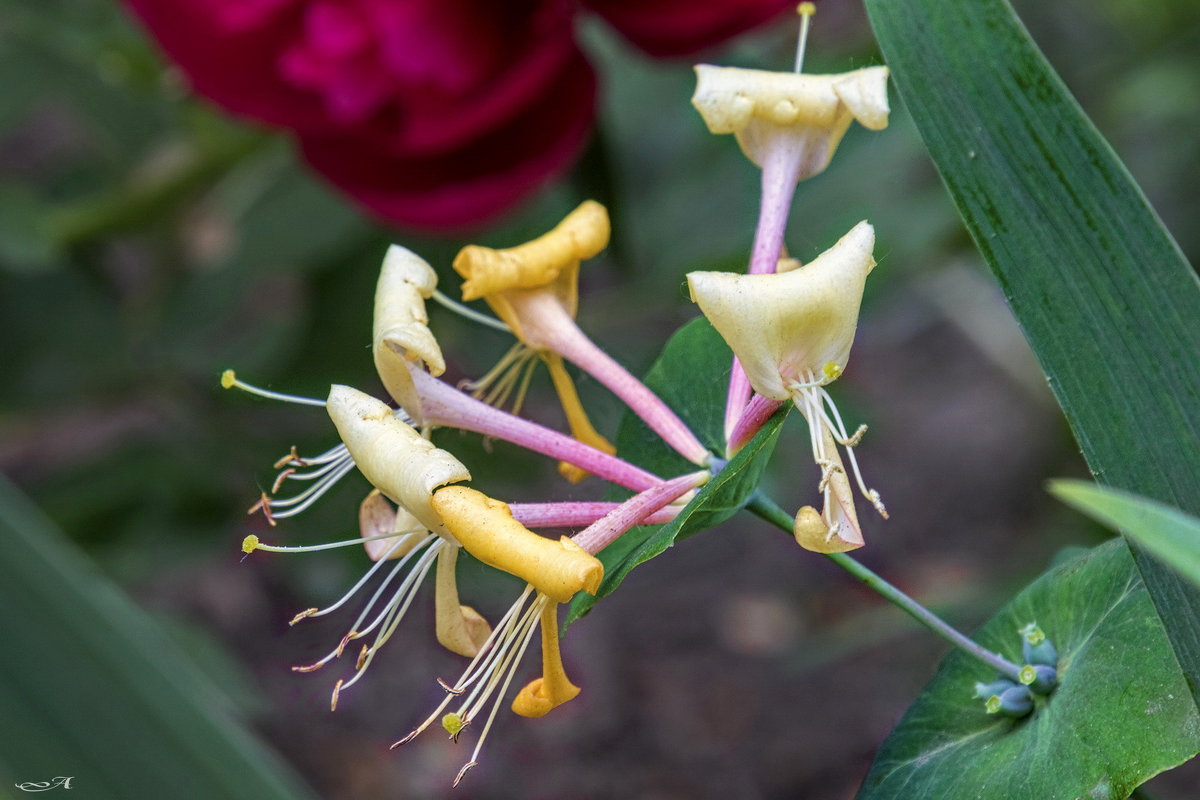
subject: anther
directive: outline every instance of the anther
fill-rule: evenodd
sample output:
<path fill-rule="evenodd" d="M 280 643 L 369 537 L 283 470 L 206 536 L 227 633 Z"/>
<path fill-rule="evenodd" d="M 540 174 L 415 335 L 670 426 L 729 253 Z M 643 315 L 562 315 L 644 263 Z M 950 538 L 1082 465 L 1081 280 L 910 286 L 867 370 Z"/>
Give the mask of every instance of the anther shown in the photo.
<path fill-rule="evenodd" d="M 458 689 L 449 685 L 442 679 L 438 676 L 437 682 L 448 694 L 456 696 L 461 695 L 464 689 Z"/>
<path fill-rule="evenodd" d="M 313 664 L 304 666 L 295 666 L 291 667 L 291 671 L 302 673 L 310 673 L 318 670 L 325 666 L 326 661 L 320 661 Z"/>
<path fill-rule="evenodd" d="M 318 612 L 318 608 L 314 607 L 305 610 L 297 614 L 289 623 L 289 627 L 295 625 L 300 621 L 313 615 Z"/>
<path fill-rule="evenodd" d="M 452 788 L 458 787 L 457 786 L 468 771 L 479 764 L 475 761 L 471 761 L 464 765 L 452 783 Z"/>
<path fill-rule="evenodd" d="M 297 471 L 293 468 L 288 468 L 279 473 L 274 482 L 271 489 L 271 494 L 277 494 L 285 480 Z"/>
<path fill-rule="evenodd" d="M 389 750 L 393 750 L 410 742 L 421 732 L 420 729 L 415 729 L 401 739 L 389 746 Z"/>
<path fill-rule="evenodd" d="M 289 454 L 281 458 L 274 463 L 273 468 L 278 469 L 290 464 L 296 466 L 308 466 L 307 462 L 299 456 L 296 446 L 292 445 Z"/>
<path fill-rule="evenodd" d="M 275 526 L 276 522 L 273 517 L 270 507 L 270 498 L 268 494 L 263 492 L 258 502 L 248 509 L 246 513 L 252 515 L 258 511 L 262 511 L 263 515 L 271 526 Z"/>
<path fill-rule="evenodd" d="M 355 667 L 356 671 L 362 670 L 369 653 L 369 647 L 364 644 L 357 658 Z"/>
<path fill-rule="evenodd" d="M 344 681 L 340 678 L 336 683 L 332 693 L 330 707 L 332 711 L 336 710 L 339 697 L 340 690 Z"/>
<path fill-rule="evenodd" d="M 845 447 L 855 447 L 861 442 L 863 435 L 868 431 L 868 426 L 864 424 L 861 424 L 852 436 L 846 439 L 835 436 L 839 444 L 843 445 Z"/>

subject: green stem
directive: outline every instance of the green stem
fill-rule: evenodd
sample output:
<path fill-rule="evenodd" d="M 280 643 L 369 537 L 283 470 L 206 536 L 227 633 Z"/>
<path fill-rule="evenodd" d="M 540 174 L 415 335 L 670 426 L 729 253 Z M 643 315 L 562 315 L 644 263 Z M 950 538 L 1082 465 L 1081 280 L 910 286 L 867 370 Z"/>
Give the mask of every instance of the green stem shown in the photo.
<path fill-rule="evenodd" d="M 924 626 L 973 657 L 989 665 L 1013 681 L 1019 681 L 1019 666 L 977 644 L 942 620 L 918 602 L 851 557 L 843 553 L 825 554 L 831 561 L 857 578 L 874 591 L 907 613 Z M 763 494 L 756 492 L 747 504 L 746 509 L 768 522 L 790 533 L 793 526 L 792 516 Z"/>

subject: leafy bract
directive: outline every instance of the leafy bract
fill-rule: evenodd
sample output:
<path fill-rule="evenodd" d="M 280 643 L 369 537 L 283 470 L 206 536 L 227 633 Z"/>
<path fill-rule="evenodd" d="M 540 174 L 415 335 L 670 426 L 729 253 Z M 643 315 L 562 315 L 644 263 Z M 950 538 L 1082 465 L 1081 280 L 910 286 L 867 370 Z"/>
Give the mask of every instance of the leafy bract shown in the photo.
<path fill-rule="evenodd" d="M 1200 513 L 1200 336 L 1200 282 L 1130 176 L 1038 50 L 1005 0 L 866 0 L 871 22 L 896 84 L 973 240 L 996 276 L 1041 365 L 1098 482 L 1164 502 L 1193 514 Z M 1200 591 L 1134 546 L 1135 560 L 1193 690 L 1200 698 Z"/>
<path fill-rule="evenodd" d="M 635 567 L 665 552 L 675 541 L 725 521 L 742 508 L 755 489 L 772 452 L 786 412 L 781 410 L 705 485 L 671 522 L 656 526 L 636 526 L 598 554 L 605 567 L 605 578 L 596 596 L 579 593 L 571 604 L 567 623 L 587 613 L 599 598 L 612 593 Z M 699 318 L 685 325 L 669 340 L 662 354 L 645 376 L 645 382 L 687 422 L 698 438 L 715 452 L 723 452 L 723 413 L 732 353 L 706 319 Z M 634 415 L 628 412 L 621 423 L 616 440 L 617 452 L 625 459 L 665 477 L 695 471 L 695 467 L 670 449 Z"/>
<path fill-rule="evenodd" d="M 1050 491 L 1066 503 L 1140 543 L 1165 562 L 1196 583 L 1200 585 L 1200 520 L 1168 506 L 1131 494 L 1101 487 L 1086 482 L 1061 480 L 1050 483 Z"/>
<path fill-rule="evenodd" d="M 995 672 L 962 652 L 952 652 L 881 748 L 857 800 L 894 800 L 898 798 L 971 798 L 975 800 L 1058 800 L 1126 798 L 1143 781 L 1192 757 L 1200 748 L 1200 715 L 1172 651 L 1170 643 L 1124 541 L 1114 540 L 1043 575 L 1014 599 L 973 637 L 981 644 L 1018 663 L 1021 655 L 1019 628 L 1034 620 L 1059 650 L 1058 687 L 1025 718 L 1015 720 L 986 714 L 981 700 L 972 698 L 974 683 L 995 680 Z"/>

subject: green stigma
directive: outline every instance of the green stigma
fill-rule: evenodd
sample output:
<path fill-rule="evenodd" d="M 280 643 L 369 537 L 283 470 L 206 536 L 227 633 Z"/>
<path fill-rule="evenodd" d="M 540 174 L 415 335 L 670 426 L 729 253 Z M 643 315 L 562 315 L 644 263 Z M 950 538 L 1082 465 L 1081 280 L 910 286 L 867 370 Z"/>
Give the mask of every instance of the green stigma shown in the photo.
<path fill-rule="evenodd" d="M 999 713 L 1002 707 L 1002 701 L 998 695 L 993 695 L 987 699 L 985 703 L 985 708 L 988 714 L 994 714 Z"/>
<path fill-rule="evenodd" d="M 458 735 L 466 725 L 460 715 L 454 712 L 445 714 L 441 721 L 442 726 L 452 737 Z"/>
<path fill-rule="evenodd" d="M 220 382 L 222 388 L 227 389 L 233 388 L 235 385 L 237 380 L 235 371 L 231 369 L 227 369 L 221 373 Z"/>
<path fill-rule="evenodd" d="M 254 552 L 260 546 L 260 539 L 255 535 L 252 534 L 245 537 L 242 544 L 242 550 L 247 554 Z"/>

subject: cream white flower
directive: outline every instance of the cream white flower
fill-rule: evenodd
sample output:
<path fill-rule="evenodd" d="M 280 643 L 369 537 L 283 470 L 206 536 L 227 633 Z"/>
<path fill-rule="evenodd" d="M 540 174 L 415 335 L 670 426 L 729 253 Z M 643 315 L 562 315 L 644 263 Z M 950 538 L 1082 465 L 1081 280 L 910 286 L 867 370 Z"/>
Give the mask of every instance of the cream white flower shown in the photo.
<path fill-rule="evenodd" d="M 436 289 L 437 275 L 428 263 L 411 251 L 393 244 L 385 255 L 376 289 L 373 322 L 373 357 L 379 375 L 389 393 L 412 418 L 422 421 L 420 399 L 414 387 L 408 364 L 413 363 L 422 364 L 433 376 L 440 376 L 446 369 L 440 348 L 429 327 L 424 300 L 431 297 Z"/>
<path fill-rule="evenodd" d="M 863 542 L 849 487 L 849 482 L 837 445 L 843 446 L 861 491 L 885 517 L 886 512 L 876 492 L 865 487 L 853 451 L 866 427 L 850 435 L 824 386 L 836 379 L 846 367 L 856 327 L 866 277 L 874 267 L 874 229 L 864 220 L 828 250 L 804 266 L 777 273 L 746 275 L 716 272 L 694 272 L 687 275 L 692 298 L 732 349 L 757 393 L 778 402 L 792 400 L 808 422 L 814 460 L 823 471 L 819 487 L 824 497 L 824 509 L 818 516 L 813 509 L 802 510 L 796 520 L 796 539 L 807 548 L 828 552 L 861 546 Z"/>
<path fill-rule="evenodd" d="M 855 120 L 870 130 L 882 130 L 889 122 L 889 109 L 886 86 L 888 74 L 887 67 L 878 66 L 832 75 L 779 72 L 700 64 L 696 66 L 697 86 L 692 101 L 712 134 L 733 133 L 746 156 L 759 167 L 764 167 L 773 148 L 788 147 L 798 152 L 795 180 L 805 179 L 824 170 L 849 126 Z"/>

